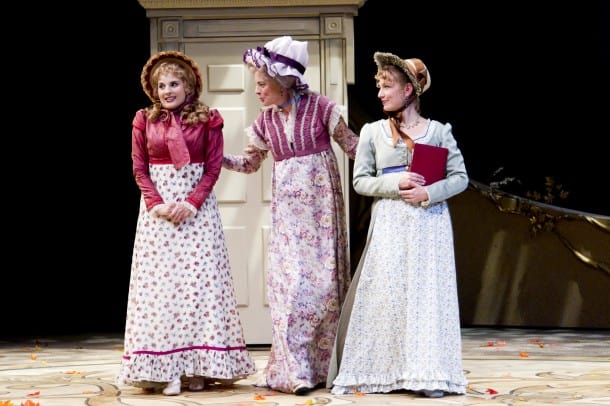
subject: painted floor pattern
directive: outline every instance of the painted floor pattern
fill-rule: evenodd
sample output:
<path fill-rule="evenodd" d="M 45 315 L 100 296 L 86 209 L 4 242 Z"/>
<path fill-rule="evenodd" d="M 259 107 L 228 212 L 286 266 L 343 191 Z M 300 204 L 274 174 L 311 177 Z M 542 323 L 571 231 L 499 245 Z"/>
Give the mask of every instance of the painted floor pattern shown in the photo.
<path fill-rule="evenodd" d="M 462 328 L 463 366 L 469 383 L 466 395 L 450 395 L 440 398 L 422 398 L 410 392 L 395 392 L 387 394 L 333 395 L 325 388 L 317 389 L 304 396 L 279 393 L 252 386 L 267 362 L 268 349 L 250 349 L 257 366 L 257 373 L 230 386 L 217 383 L 208 384 L 203 392 L 191 392 L 184 390 L 179 396 L 165 396 L 159 393 L 148 394 L 137 388 L 115 384 L 114 379 L 119 367 L 123 342 L 121 335 L 91 335 L 60 337 L 42 337 L 30 340 L 0 340 L 0 406 L 113 406 L 117 405 L 200 406 L 311 406 L 316 405 L 337 406 L 342 405 L 365 406 L 433 405 L 610 405 L 610 331 L 600 330 L 483 328 Z"/>

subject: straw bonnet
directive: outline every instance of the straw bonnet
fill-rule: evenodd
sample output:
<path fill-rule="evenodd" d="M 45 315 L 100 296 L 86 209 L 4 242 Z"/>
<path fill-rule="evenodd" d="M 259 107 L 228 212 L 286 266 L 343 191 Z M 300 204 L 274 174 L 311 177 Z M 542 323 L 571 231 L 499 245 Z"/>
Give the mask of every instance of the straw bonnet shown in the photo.
<path fill-rule="evenodd" d="M 296 88 L 303 91 L 309 87 L 303 75 L 307 67 L 308 61 L 307 41 L 295 41 L 289 36 L 282 36 L 266 43 L 264 47 L 259 47 L 246 50 L 243 56 L 244 63 L 255 65 L 258 69 L 265 64 L 268 73 L 271 77 L 280 76 L 292 76 L 296 78 Z"/>
<path fill-rule="evenodd" d="M 418 97 L 430 87 L 431 81 L 429 72 L 425 65 L 420 59 L 416 58 L 406 59 L 404 60 L 393 54 L 381 52 L 374 52 L 374 59 L 377 65 L 378 69 L 380 69 L 385 65 L 393 65 L 404 71 L 415 88 Z"/>
<path fill-rule="evenodd" d="M 145 93 L 153 103 L 157 102 L 153 86 L 151 82 L 151 75 L 157 68 L 161 62 L 173 62 L 177 63 L 185 69 L 187 76 L 190 76 L 188 81 L 195 84 L 194 94 L 195 100 L 199 98 L 203 89 L 203 81 L 201 73 L 197 63 L 183 53 L 176 51 L 166 51 L 164 52 L 160 52 L 150 57 L 150 58 L 144 66 L 141 75 L 141 83 Z"/>

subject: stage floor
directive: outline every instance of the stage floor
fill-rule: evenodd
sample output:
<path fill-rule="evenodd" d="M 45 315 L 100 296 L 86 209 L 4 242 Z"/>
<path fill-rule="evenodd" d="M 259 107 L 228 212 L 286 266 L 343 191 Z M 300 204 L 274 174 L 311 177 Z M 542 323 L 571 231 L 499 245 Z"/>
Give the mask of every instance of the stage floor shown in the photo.
<path fill-rule="evenodd" d="M 159 394 L 148 394 L 139 389 L 115 384 L 114 379 L 119 367 L 123 342 L 121 335 L 95 335 L 60 337 L 41 337 L 30 340 L 16 340 L 0 341 L 0 406 L 25 405 L 56 406 L 168 405 L 244 406 L 353 405 L 357 406 L 436 405 L 531 405 L 535 404 L 610 405 L 610 331 L 601 330 L 482 328 L 463 328 L 463 365 L 469 384 L 467 394 L 436 399 L 420 398 L 408 392 L 386 394 L 348 395 L 334 396 L 326 389 L 318 389 L 303 397 L 270 391 L 252 385 L 264 367 L 268 356 L 268 349 L 251 349 L 259 372 L 247 379 L 238 381 L 231 386 L 213 385 L 200 392 L 183 392 L 179 395 L 170 397 Z"/>

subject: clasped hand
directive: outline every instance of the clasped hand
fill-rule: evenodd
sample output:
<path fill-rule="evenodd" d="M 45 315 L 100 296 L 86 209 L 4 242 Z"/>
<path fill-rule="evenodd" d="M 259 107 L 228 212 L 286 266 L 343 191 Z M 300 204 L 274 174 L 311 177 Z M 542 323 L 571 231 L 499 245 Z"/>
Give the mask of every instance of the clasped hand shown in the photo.
<path fill-rule="evenodd" d="M 179 224 L 188 218 L 193 214 L 191 210 L 185 205 L 180 203 L 166 203 L 155 206 L 153 214 L 157 216 L 165 219 L 175 224 Z"/>
<path fill-rule="evenodd" d="M 422 186 L 425 184 L 425 180 L 423 176 L 417 173 L 411 172 L 406 172 L 399 178 L 399 194 L 404 201 L 411 204 L 419 204 L 420 202 L 428 200 L 428 195 L 426 189 Z"/>

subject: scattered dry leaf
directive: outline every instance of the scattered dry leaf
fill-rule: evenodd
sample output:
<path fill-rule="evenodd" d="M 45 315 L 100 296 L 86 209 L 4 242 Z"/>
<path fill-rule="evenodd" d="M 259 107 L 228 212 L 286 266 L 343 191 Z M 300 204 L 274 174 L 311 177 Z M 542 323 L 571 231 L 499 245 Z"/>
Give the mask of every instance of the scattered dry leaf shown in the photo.
<path fill-rule="evenodd" d="M 530 355 L 526 352 L 520 352 L 519 355 L 521 358 L 528 358 L 529 356 Z"/>
<path fill-rule="evenodd" d="M 35 391 L 37 392 L 32 392 L 27 394 L 26 396 L 31 397 L 36 397 L 40 395 L 40 391 Z"/>
<path fill-rule="evenodd" d="M 493 395 L 498 394 L 498 391 L 495 390 L 491 388 L 487 388 L 486 391 L 488 394 Z"/>
<path fill-rule="evenodd" d="M 485 344 L 481 346 L 492 347 L 499 347 L 504 346 L 506 345 L 506 341 L 502 340 L 497 340 L 495 341 L 487 341 L 486 344 Z"/>
<path fill-rule="evenodd" d="M 466 388 L 468 393 L 482 394 L 484 393 L 476 389 L 471 385 L 469 383 Z"/>

